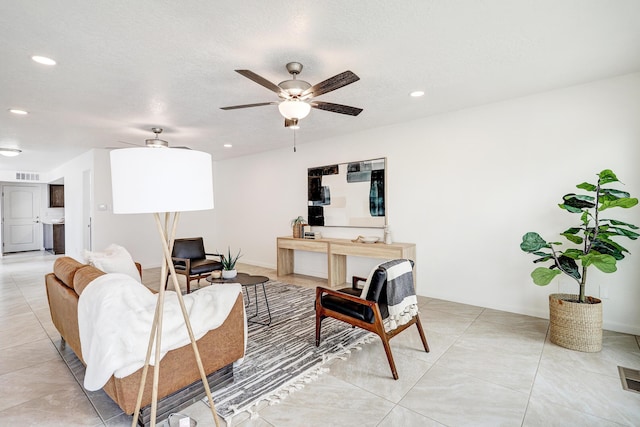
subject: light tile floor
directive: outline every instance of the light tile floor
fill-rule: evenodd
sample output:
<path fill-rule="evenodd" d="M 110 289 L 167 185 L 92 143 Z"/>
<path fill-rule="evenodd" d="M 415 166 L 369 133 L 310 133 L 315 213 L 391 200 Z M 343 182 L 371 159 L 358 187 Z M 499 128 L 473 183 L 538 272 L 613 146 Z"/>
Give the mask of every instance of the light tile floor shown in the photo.
<path fill-rule="evenodd" d="M 417 332 L 410 329 L 391 340 L 400 378 L 397 382 L 392 379 L 381 344 L 375 342 L 352 354 L 347 360 L 333 362 L 329 372 L 276 405 L 261 407 L 257 419 L 239 415 L 233 424 L 244 427 L 353 426 L 598 426 L 640 426 L 640 394 L 622 390 L 617 365 L 640 370 L 639 337 L 605 331 L 603 351 L 591 354 L 569 351 L 548 342 L 546 320 L 434 299 L 420 297 L 421 317 L 431 349 L 430 353 L 422 352 Z M 110 420 L 101 419 L 57 352 L 55 345 L 61 339 L 50 320 L 43 276 L 51 271 L 55 256 L 39 253 L 8 255 L 0 260 L 0 426 L 127 426 L 126 416 Z M 198 421 L 200 427 L 215 425 L 205 403 L 197 403 L 184 411 Z M 283 281 L 303 286 L 314 287 L 324 282 L 304 276 L 288 276 Z M 274 270 L 242 265 L 241 270 L 275 278 Z M 144 283 L 152 287 L 159 275 L 158 269 L 144 271 Z"/>

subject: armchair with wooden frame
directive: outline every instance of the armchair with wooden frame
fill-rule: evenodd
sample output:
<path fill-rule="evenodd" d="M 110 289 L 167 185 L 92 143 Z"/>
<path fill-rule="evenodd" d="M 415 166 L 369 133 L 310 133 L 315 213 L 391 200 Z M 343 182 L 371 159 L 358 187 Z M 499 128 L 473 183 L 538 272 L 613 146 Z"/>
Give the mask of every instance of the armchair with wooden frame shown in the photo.
<path fill-rule="evenodd" d="M 172 255 L 172 260 L 177 274 L 184 275 L 186 279 L 186 291 L 190 294 L 190 281 L 197 280 L 199 285 L 200 279 L 208 277 L 212 272 L 223 268 L 222 264 L 223 254 L 206 253 L 202 237 L 196 238 L 183 238 L 175 239 Z M 217 257 L 217 260 L 207 258 L 208 256 Z"/>
<path fill-rule="evenodd" d="M 317 286 L 315 303 L 316 315 L 316 346 L 320 344 L 321 324 L 323 319 L 329 317 L 345 322 L 353 326 L 367 330 L 376 334 L 381 338 L 394 380 L 399 378 L 391 350 L 389 340 L 411 326 L 415 324 L 417 328 L 425 351 L 430 351 L 419 316 L 415 314 L 408 322 L 389 331 L 385 331 L 384 320 L 388 316 L 387 299 L 387 272 L 383 267 L 378 267 L 372 272 L 366 298 L 360 296 L 364 289 L 358 287 L 358 283 L 368 280 L 354 275 L 351 288 L 335 290 Z"/>

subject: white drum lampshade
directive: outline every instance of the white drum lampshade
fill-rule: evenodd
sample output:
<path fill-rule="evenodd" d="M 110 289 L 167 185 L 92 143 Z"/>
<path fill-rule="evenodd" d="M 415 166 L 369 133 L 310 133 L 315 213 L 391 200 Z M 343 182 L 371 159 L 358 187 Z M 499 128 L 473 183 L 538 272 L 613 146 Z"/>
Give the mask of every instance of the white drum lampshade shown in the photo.
<path fill-rule="evenodd" d="M 111 170 L 113 205 L 113 213 L 120 214 L 178 212 L 212 209 L 214 206 L 212 176 L 212 162 L 210 154 L 198 151 L 183 149 L 141 147 L 115 150 L 111 152 Z"/>

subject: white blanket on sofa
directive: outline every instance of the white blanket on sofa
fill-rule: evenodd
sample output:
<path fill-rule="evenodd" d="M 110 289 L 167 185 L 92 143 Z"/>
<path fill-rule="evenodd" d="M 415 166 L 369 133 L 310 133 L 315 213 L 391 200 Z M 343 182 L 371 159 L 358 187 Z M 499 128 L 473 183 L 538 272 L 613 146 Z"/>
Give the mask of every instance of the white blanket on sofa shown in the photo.
<path fill-rule="evenodd" d="M 112 273 L 101 276 L 91 282 L 84 290 L 79 298 L 78 309 L 79 331 L 83 358 L 86 364 L 86 372 L 84 382 L 85 389 L 93 391 L 102 388 L 112 375 L 122 378 L 140 369 L 144 364 L 158 296 L 143 285 L 125 274 Z M 241 284 L 218 284 L 204 288 L 183 297 L 195 338 L 199 339 L 209 331 L 218 327 L 224 322 L 241 290 Z M 189 344 L 190 340 L 176 293 L 168 290 L 165 295 L 161 345 L 161 358 L 170 350 Z M 155 364 L 155 348 L 151 356 L 151 365 Z"/>

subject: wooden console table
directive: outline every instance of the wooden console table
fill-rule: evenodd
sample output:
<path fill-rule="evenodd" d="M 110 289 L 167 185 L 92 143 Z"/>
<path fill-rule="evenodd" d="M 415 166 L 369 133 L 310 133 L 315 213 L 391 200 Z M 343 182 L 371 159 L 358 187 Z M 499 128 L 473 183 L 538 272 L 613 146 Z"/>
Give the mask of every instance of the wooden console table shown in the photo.
<path fill-rule="evenodd" d="M 365 243 L 355 243 L 348 239 L 304 239 L 289 237 L 277 237 L 277 276 L 283 276 L 294 273 L 294 250 L 326 253 L 328 261 L 328 286 L 335 287 L 346 284 L 347 256 L 355 256 L 384 259 L 394 259 L 401 258 L 410 259 L 416 262 L 416 248 L 414 243 L 394 243 L 390 244 L 378 243 L 369 244 Z M 414 281 L 416 276 L 414 267 Z"/>

